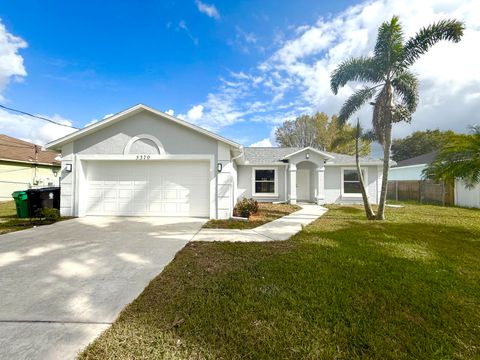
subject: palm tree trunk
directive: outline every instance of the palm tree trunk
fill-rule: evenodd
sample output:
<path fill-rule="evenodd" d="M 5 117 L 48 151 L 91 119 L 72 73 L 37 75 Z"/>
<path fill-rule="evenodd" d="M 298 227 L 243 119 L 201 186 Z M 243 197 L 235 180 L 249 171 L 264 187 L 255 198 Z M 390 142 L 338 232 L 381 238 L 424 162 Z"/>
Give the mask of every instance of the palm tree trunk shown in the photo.
<path fill-rule="evenodd" d="M 365 212 L 368 220 L 373 220 L 375 219 L 375 215 L 369 202 L 365 187 L 364 180 L 360 165 L 359 158 L 359 135 L 358 133 L 355 139 L 355 150 L 356 150 L 355 154 L 356 166 L 360 183 L 360 185 L 362 196 Z M 357 124 L 357 130 L 358 128 L 359 124 L 358 126 Z"/>
<path fill-rule="evenodd" d="M 388 176 L 390 165 L 390 160 L 392 136 L 392 124 L 390 121 L 385 127 L 384 139 L 383 150 L 384 148 L 383 170 L 381 191 L 378 210 L 377 215 L 377 220 L 384 220 L 385 216 L 384 214 L 386 201 L 388 182 Z"/>

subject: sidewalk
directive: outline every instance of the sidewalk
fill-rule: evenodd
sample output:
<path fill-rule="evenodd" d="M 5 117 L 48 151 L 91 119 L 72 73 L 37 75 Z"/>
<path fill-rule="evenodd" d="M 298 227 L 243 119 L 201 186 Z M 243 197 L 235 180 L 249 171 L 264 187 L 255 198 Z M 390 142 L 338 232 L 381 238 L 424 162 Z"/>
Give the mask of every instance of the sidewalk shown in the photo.
<path fill-rule="evenodd" d="M 190 241 L 211 241 L 250 242 L 260 242 L 269 241 L 286 240 L 301 230 L 302 226 L 310 224 L 329 210 L 318 205 L 310 204 L 298 204 L 302 209 L 283 217 L 253 229 L 242 230 L 236 229 L 201 229 Z"/>

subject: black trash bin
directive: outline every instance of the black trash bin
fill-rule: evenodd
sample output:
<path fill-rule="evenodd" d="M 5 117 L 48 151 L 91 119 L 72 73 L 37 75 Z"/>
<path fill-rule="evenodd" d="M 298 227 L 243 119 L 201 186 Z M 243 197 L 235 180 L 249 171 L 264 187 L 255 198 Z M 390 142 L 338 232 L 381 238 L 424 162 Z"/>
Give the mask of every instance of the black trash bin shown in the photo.
<path fill-rule="evenodd" d="M 49 188 L 31 189 L 26 191 L 28 196 L 29 210 L 30 217 L 35 217 L 38 210 L 45 208 L 53 208 L 60 209 L 60 187 L 47 187 Z"/>

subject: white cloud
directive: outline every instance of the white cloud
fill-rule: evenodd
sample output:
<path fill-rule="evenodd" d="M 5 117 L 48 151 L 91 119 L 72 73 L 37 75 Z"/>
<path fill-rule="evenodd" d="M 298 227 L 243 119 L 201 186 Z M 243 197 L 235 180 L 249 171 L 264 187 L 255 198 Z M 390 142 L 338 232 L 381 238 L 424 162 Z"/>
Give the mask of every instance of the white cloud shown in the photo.
<path fill-rule="evenodd" d="M 198 121 L 202 119 L 203 116 L 204 106 L 200 104 L 199 105 L 195 105 L 193 106 L 188 110 L 186 115 L 184 114 L 179 114 L 177 117 L 183 120 L 194 123 L 198 123 Z"/>
<path fill-rule="evenodd" d="M 197 0 L 196 3 L 197 7 L 200 12 L 205 14 L 210 17 L 216 19 L 220 19 L 220 15 L 217 9 L 214 4 L 206 4 L 199 0 Z"/>
<path fill-rule="evenodd" d="M 75 129 L 63 126 L 60 126 L 24 115 L 20 115 L 12 114 L 3 110 L 0 110 L 0 132 L 8 135 L 26 140 L 36 144 L 43 145 L 51 141 L 64 136 L 75 131 Z M 56 122 L 71 126 L 73 121 L 64 118 L 56 114 L 52 116 L 38 115 L 40 116 L 48 118 Z"/>
<path fill-rule="evenodd" d="M 105 119 L 110 117 L 114 115 L 114 114 L 111 113 L 109 114 L 104 115 L 102 119 Z"/>
<path fill-rule="evenodd" d="M 198 38 L 194 37 L 189 28 L 184 20 L 180 20 L 177 30 L 183 30 L 196 46 L 198 46 L 199 42 Z"/>
<path fill-rule="evenodd" d="M 74 131 L 74 129 L 50 123 L 24 115 L 14 114 L 0 109 L 0 132 L 11 136 L 27 140 L 37 144 L 43 145 L 50 141 L 63 136 Z M 0 19 L 0 101 L 5 101 L 3 93 L 10 81 L 15 80 L 19 81 L 27 75 L 23 58 L 19 53 L 20 49 L 27 47 L 26 41 L 8 32 L 5 26 Z M 56 114 L 52 116 L 38 115 L 66 125 L 72 125 L 71 121 Z"/>
<path fill-rule="evenodd" d="M 194 105 L 187 113 L 187 119 L 194 122 L 201 119 L 203 115 L 204 106 L 202 105 Z"/>
<path fill-rule="evenodd" d="M 92 119 L 91 121 L 87 122 L 84 126 L 84 128 L 94 124 L 97 123 L 98 123 L 99 120 L 97 119 Z"/>
<path fill-rule="evenodd" d="M 341 89 L 336 97 L 330 89 L 330 75 L 339 63 L 348 58 L 371 54 L 375 43 L 378 27 L 384 21 L 388 21 L 394 15 L 399 15 L 407 37 L 411 36 L 422 27 L 441 19 L 455 18 L 466 23 L 466 29 L 462 41 L 458 43 L 442 42 L 436 45 L 416 63 L 413 69 L 420 78 L 420 102 L 411 124 L 402 123 L 395 126 L 394 136 L 404 136 L 413 131 L 429 128 L 452 129 L 465 132 L 469 124 L 480 123 L 480 67 L 478 63 L 478 45 L 480 41 L 480 3 L 476 0 L 441 1 L 435 0 L 372 0 L 355 5 L 336 15 L 318 19 L 315 23 L 284 29 L 281 35 L 274 38 L 277 49 L 254 69 L 240 69 L 229 74 L 230 78 L 222 78 L 220 87 L 216 92 L 209 94 L 203 104 L 205 108 L 199 124 L 215 130 L 243 121 L 263 122 L 275 125 L 304 113 L 323 111 L 329 114 L 338 113 L 342 104 L 359 84 L 351 84 Z M 371 121 L 371 107 L 366 106 L 357 114 L 368 127 Z M 244 37 L 243 43 L 249 43 Z"/>
<path fill-rule="evenodd" d="M 23 57 L 19 54 L 19 50 L 27 47 L 27 43 L 22 39 L 8 32 L 0 18 L 0 101 L 4 101 L 2 94 L 6 87 L 12 79 L 14 80 L 21 81 L 21 78 L 26 76 L 27 74 L 23 61 Z"/>
<path fill-rule="evenodd" d="M 165 111 L 165 113 L 171 116 L 174 116 L 174 110 L 172 109 L 167 109 L 169 110 Z"/>
<path fill-rule="evenodd" d="M 269 138 L 265 138 L 265 139 L 259 141 L 251 144 L 250 146 L 253 147 L 272 147 L 272 144 Z"/>

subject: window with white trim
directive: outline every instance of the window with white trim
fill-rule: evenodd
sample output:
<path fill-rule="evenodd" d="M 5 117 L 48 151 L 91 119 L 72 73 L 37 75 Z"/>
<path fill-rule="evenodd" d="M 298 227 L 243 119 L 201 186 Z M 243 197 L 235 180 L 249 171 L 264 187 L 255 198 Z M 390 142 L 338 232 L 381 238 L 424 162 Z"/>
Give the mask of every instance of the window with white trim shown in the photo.
<path fill-rule="evenodd" d="M 360 195 L 361 191 L 360 182 L 357 170 L 355 169 L 343 169 L 342 178 L 343 182 L 342 186 L 343 194 L 348 195 Z M 365 180 L 365 172 L 362 168 L 362 175 Z"/>
<path fill-rule="evenodd" d="M 253 195 L 273 195 L 273 196 L 277 194 L 276 169 L 272 168 L 253 168 Z"/>

